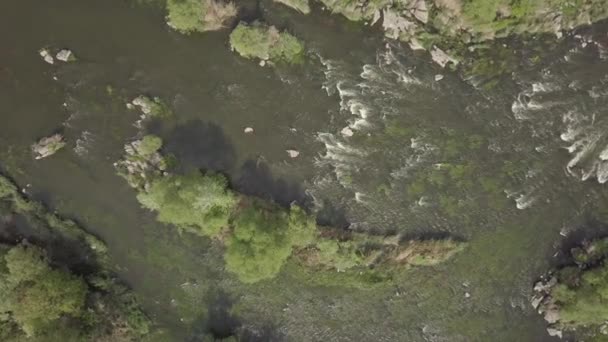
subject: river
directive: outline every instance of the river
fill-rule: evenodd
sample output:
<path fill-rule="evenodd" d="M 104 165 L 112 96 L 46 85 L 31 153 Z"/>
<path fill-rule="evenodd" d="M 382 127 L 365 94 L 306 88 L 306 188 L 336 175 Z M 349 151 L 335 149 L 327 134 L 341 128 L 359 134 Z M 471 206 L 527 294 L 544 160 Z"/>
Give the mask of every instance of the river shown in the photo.
<path fill-rule="evenodd" d="M 608 163 L 608 52 L 571 35 L 538 58 L 531 54 L 512 73 L 501 76 L 491 88 L 434 65 L 427 54 L 384 40 L 380 33 L 326 13 L 303 16 L 264 0 L 250 15 L 260 16 L 305 40 L 309 54 L 306 64 L 292 68 L 262 67 L 229 51 L 226 31 L 185 36 L 168 29 L 159 10 L 120 1 L 57 0 L 50 3 L 26 0 L 0 2 L 0 167 L 24 186 L 29 194 L 65 216 L 73 218 L 108 243 L 115 269 L 143 299 L 145 309 L 165 329 L 164 340 L 195 340 L 200 331 L 211 330 L 220 336 L 240 323 L 250 331 L 251 340 L 334 341 L 549 341 L 542 316 L 536 314 L 528 302 L 534 280 L 554 263 L 565 235 L 579 230 L 596 232 L 606 214 Z M 123 143 L 136 138 L 138 114 L 124 105 L 141 93 L 165 99 L 177 116 L 169 123 L 152 122 L 146 129 L 165 138 L 167 150 L 185 162 L 185 168 L 203 168 L 226 172 L 236 190 L 288 204 L 295 200 L 319 211 L 320 221 L 368 232 L 399 232 L 411 236 L 448 234 L 470 241 L 467 250 L 450 261 L 437 267 L 407 271 L 390 286 L 368 291 L 316 285 L 302 281 L 289 266 L 274 280 L 245 286 L 224 270 L 220 246 L 155 222 L 154 215 L 141 209 L 131 188 L 116 173 L 112 164 L 121 157 Z M 49 159 L 33 160 L 29 145 L 57 130 L 66 136 L 69 147 Z M 73 64 L 44 64 L 37 51 L 44 47 L 71 48 L 79 59 Z M 606 40 L 606 23 L 581 32 L 583 36 Z M 301 155 L 292 159 L 285 151 L 295 148 Z M 255 129 L 252 134 L 243 133 L 246 126 Z"/>

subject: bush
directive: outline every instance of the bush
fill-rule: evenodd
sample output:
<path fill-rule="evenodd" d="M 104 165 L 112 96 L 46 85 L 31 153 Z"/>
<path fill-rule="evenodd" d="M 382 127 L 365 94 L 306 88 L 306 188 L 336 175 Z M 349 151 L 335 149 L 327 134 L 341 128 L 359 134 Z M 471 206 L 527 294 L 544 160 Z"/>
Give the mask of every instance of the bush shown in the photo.
<path fill-rule="evenodd" d="M 163 143 L 161 138 L 154 135 L 145 135 L 141 140 L 137 146 L 137 152 L 141 155 L 145 157 L 149 156 L 155 153 L 162 147 Z"/>
<path fill-rule="evenodd" d="M 194 232 L 203 236 L 216 236 L 228 223 L 229 216 L 236 202 L 236 196 L 227 189 L 227 180 L 220 174 L 206 174 L 195 173 L 185 176 L 175 175 L 157 178 L 151 181 L 149 189 L 145 192 L 140 193 L 137 198 L 143 207 L 158 212 L 157 218 L 161 222 L 172 224 L 184 228 L 194 228 Z"/>
<path fill-rule="evenodd" d="M 225 3 L 212 0 L 167 0 L 167 19 L 170 26 L 183 33 L 202 32 L 210 30 L 216 30 L 222 28 L 231 19 L 236 16 L 237 12 L 235 5 L 232 3 Z"/>
<path fill-rule="evenodd" d="M 56 321 L 64 316 L 79 317 L 82 313 L 87 293 L 87 286 L 81 279 L 63 271 L 53 269 L 49 266 L 47 258 L 41 249 L 31 246 L 19 245 L 10 249 L 4 257 L 4 265 L 0 280 L 1 293 L 0 302 L 0 311 L 4 314 L 8 314 L 11 318 L 28 336 L 32 336 L 48 328 Z"/>
<path fill-rule="evenodd" d="M 316 227 L 313 220 L 305 214 L 303 210 L 295 206 L 287 213 L 281 208 L 253 199 L 250 204 L 238 213 L 233 223 L 233 234 L 227 244 L 227 248 L 225 256 L 226 266 L 229 271 L 236 273 L 240 280 L 246 283 L 251 283 L 274 277 L 291 254 L 294 246 L 302 246 L 307 244 L 312 240 Z"/>
<path fill-rule="evenodd" d="M 286 32 L 280 32 L 273 26 L 267 26 L 258 22 L 248 25 L 242 22 L 233 30 L 230 36 L 230 43 L 232 48 L 243 57 L 251 59 L 256 58 L 263 60 L 270 60 L 276 62 L 283 62 L 292 64 L 300 62 L 304 52 L 304 46 L 297 38 Z"/>

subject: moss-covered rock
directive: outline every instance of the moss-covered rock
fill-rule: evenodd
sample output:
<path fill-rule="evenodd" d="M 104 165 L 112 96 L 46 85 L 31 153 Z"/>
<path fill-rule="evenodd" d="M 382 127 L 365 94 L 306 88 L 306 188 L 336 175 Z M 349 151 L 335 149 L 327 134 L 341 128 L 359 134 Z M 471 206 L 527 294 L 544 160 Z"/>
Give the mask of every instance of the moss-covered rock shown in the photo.
<path fill-rule="evenodd" d="M 40 159 L 48 157 L 54 154 L 61 149 L 66 145 L 64 138 L 61 134 L 55 134 L 48 137 L 43 138 L 33 145 L 32 146 L 32 150 L 35 155 L 35 159 Z"/>
<path fill-rule="evenodd" d="M 287 32 L 281 32 L 273 26 L 268 26 L 259 22 L 248 24 L 242 22 L 230 33 L 230 44 L 233 50 L 243 57 L 250 59 L 259 59 L 263 61 L 268 61 L 276 63 L 280 63 L 295 64 L 301 62 L 304 54 L 304 45 L 295 37 Z"/>

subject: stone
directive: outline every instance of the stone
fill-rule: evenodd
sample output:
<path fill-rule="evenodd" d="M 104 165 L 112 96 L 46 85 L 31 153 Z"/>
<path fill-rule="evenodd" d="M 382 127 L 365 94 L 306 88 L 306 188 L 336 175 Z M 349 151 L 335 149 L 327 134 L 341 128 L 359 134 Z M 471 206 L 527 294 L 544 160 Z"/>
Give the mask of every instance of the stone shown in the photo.
<path fill-rule="evenodd" d="M 544 313 L 544 320 L 551 324 L 558 322 L 560 318 L 560 315 L 558 307 L 554 304 L 550 305 L 549 305 Z"/>
<path fill-rule="evenodd" d="M 420 21 L 421 22 L 425 24 L 428 22 L 428 18 L 429 16 L 427 6 L 425 1 L 423 0 L 418 0 L 411 9 L 410 11 L 414 17 Z"/>
<path fill-rule="evenodd" d="M 62 49 L 55 56 L 57 60 L 64 62 L 68 62 L 75 61 L 75 58 L 71 50 L 66 49 Z"/>
<path fill-rule="evenodd" d="M 59 150 L 65 146 L 65 142 L 63 136 L 59 134 L 54 134 L 54 135 L 40 139 L 36 144 L 32 145 L 32 150 L 35 155 L 35 159 L 40 159 L 48 157 L 54 154 Z"/>
<path fill-rule="evenodd" d="M 351 128 L 347 126 L 348 127 L 344 127 L 341 131 L 341 134 L 346 137 L 350 137 L 354 135 L 354 133 Z"/>
<path fill-rule="evenodd" d="M 297 158 L 299 156 L 300 152 L 296 150 L 290 149 L 291 150 L 286 150 L 286 151 L 290 158 Z"/>
<path fill-rule="evenodd" d="M 244 133 L 250 134 L 254 132 L 254 129 L 251 127 L 247 127 L 244 129 Z"/>
<path fill-rule="evenodd" d="M 563 334 L 561 330 L 551 327 L 549 327 L 546 329 L 549 336 L 562 338 Z"/>
<path fill-rule="evenodd" d="M 464 294 L 465 298 L 470 298 L 471 296 L 472 295 L 468 292 L 465 292 L 465 296 Z"/>
<path fill-rule="evenodd" d="M 431 51 L 431 54 L 432 60 L 442 67 L 444 67 L 450 62 L 456 65 L 458 64 L 458 60 L 450 56 L 442 50 L 435 46 Z"/>
<path fill-rule="evenodd" d="M 40 56 L 44 59 L 43 60 L 49 64 L 54 64 L 54 59 L 51 55 L 49 51 L 46 49 L 41 49 L 39 52 Z"/>
<path fill-rule="evenodd" d="M 385 32 L 385 34 L 388 38 L 397 39 L 400 37 L 401 33 L 407 32 L 411 29 L 415 28 L 416 26 L 414 23 L 399 15 L 400 14 L 391 9 L 383 9 L 383 21 L 382 25 Z"/>
<path fill-rule="evenodd" d="M 534 309 L 538 309 L 540 305 L 545 297 L 544 295 L 537 295 L 533 297 L 531 301 L 531 304 Z"/>
<path fill-rule="evenodd" d="M 371 25 L 373 25 L 381 18 L 381 14 L 380 10 L 376 10 L 373 15 L 372 22 L 371 20 Z"/>
<path fill-rule="evenodd" d="M 425 50 L 424 46 L 420 43 L 418 39 L 414 38 L 411 38 L 408 43 L 410 48 L 415 51 L 418 50 Z"/>
<path fill-rule="evenodd" d="M 264 66 L 266 65 L 266 61 L 264 60 L 260 60 L 259 65 L 263 67 Z"/>
<path fill-rule="evenodd" d="M 440 74 L 436 74 L 434 77 L 435 81 L 437 81 L 437 82 L 443 79 L 444 77 L 444 76 Z"/>

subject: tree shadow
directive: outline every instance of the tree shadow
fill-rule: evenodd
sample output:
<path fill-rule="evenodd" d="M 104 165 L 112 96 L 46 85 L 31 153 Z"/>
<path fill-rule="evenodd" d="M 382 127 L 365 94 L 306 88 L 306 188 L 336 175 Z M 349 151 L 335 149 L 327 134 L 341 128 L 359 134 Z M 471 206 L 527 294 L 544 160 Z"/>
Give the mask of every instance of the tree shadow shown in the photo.
<path fill-rule="evenodd" d="M 208 123 L 198 120 L 193 120 L 177 126 L 164 138 L 166 144 L 163 148 L 167 153 L 173 155 L 179 162 L 178 169 L 183 172 L 187 172 L 200 169 L 226 173 L 233 169 L 236 161 L 236 153 L 234 148 L 228 139 L 221 127 L 213 123 Z"/>
<path fill-rule="evenodd" d="M 235 181 L 232 187 L 237 191 L 247 195 L 259 197 L 267 200 L 271 200 L 282 206 L 287 207 L 294 202 L 305 208 L 310 208 L 311 200 L 299 183 L 281 178 L 275 178 L 267 164 L 261 161 L 247 160 L 243 164 Z"/>
<path fill-rule="evenodd" d="M 322 226 L 334 227 L 342 229 L 346 229 L 351 225 L 346 217 L 346 213 L 344 208 L 340 208 L 335 206 L 334 204 L 327 200 L 323 200 L 321 208 L 317 213 L 317 224 Z"/>

